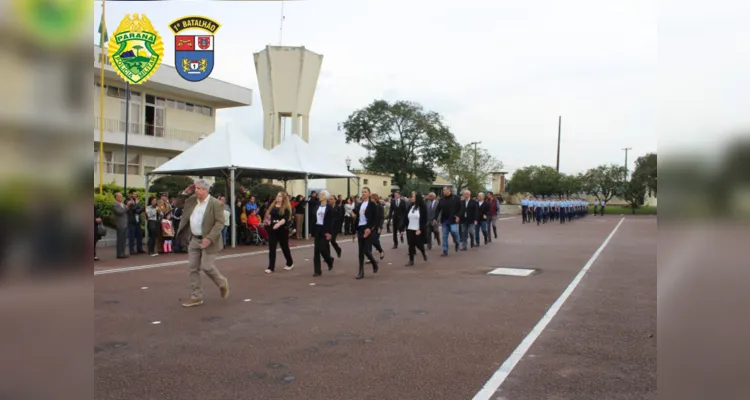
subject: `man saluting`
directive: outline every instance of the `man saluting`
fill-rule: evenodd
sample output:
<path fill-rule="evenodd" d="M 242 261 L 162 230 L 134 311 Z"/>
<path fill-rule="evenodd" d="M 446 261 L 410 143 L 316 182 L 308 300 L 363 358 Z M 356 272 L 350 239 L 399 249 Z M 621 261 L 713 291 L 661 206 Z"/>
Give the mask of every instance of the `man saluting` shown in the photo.
<path fill-rule="evenodd" d="M 176 206 L 183 209 L 183 217 L 176 236 L 178 239 L 182 234 L 188 243 L 188 259 L 191 288 L 191 298 L 182 306 L 187 307 L 203 305 L 203 297 L 200 273 L 201 269 L 219 288 L 221 297 L 225 300 L 229 295 L 228 281 L 214 266 L 216 256 L 223 248 L 222 231 L 224 227 L 224 207 L 221 201 L 209 195 L 210 183 L 200 178 L 182 192 L 176 202 Z"/>

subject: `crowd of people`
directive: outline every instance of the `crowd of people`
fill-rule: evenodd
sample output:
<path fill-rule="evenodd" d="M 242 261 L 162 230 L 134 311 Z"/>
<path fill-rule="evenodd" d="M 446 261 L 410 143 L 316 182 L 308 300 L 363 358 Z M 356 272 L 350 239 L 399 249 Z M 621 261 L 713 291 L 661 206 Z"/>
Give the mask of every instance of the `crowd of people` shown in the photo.
<path fill-rule="evenodd" d="M 490 193 L 473 195 L 468 190 L 457 196 L 445 187 L 440 198 L 434 193 L 423 194 L 413 192 L 406 198 L 397 191 L 383 198 L 364 187 L 359 195 L 348 198 L 333 195 L 326 191 L 314 192 L 308 197 L 299 196 L 293 197 L 283 192 L 259 204 L 252 195 L 234 204 L 239 238 L 246 239 L 254 234 L 269 246 L 266 274 L 276 272 L 277 247 L 281 250 L 285 262 L 284 270 L 294 269 L 294 263 L 289 244 L 290 237 L 313 239 L 313 277 L 321 277 L 323 262 L 331 272 L 336 258 L 341 258 L 342 250 L 337 241 L 338 235 L 350 235 L 358 245 L 358 268 L 356 279 L 365 278 L 365 264 L 370 264 L 375 275 L 386 254 L 380 239 L 384 229 L 393 233 L 393 250 L 406 242 L 408 258 L 407 267 L 414 266 L 417 256 L 428 262 L 428 253 L 434 242 L 442 246 L 441 257 L 449 256 L 449 235 L 453 240 L 453 250 L 457 252 L 488 244 L 497 238 L 496 220 L 499 216 L 501 200 Z M 130 254 L 143 253 L 139 219 L 145 214 L 148 233 L 148 254 L 154 254 L 187 251 L 192 293 L 184 307 L 200 305 L 203 301 L 199 271 L 206 273 L 219 288 L 223 299 L 229 294 L 228 280 L 213 266 L 216 255 L 228 243 L 228 229 L 231 219 L 228 205 L 223 196 L 216 198 L 209 195 L 210 184 L 201 178 L 173 199 L 166 195 L 150 198 L 145 207 L 139 205 L 135 191 L 130 192 L 126 201 L 120 192 L 115 195 L 114 213 L 118 231 L 117 258 L 127 257 L 125 238 L 129 238 Z M 304 227 L 309 224 L 309 233 Z"/>

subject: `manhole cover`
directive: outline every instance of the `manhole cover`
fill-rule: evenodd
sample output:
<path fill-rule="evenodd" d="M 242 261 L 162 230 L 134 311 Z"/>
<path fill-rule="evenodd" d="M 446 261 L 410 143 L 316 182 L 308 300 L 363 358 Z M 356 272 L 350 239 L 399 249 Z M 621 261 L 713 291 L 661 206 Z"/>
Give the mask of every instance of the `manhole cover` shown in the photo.
<path fill-rule="evenodd" d="M 486 274 L 490 275 L 494 275 L 515 276 L 524 277 L 529 276 L 535 273 L 537 271 L 534 269 L 510 268 L 496 268 Z"/>

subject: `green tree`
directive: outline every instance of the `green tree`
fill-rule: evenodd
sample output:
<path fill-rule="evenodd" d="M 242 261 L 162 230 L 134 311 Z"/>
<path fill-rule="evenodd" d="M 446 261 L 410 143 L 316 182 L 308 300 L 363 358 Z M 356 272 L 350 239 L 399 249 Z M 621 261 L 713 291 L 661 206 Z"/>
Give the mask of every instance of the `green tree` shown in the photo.
<path fill-rule="evenodd" d="M 582 191 L 582 186 L 583 174 L 574 175 L 562 174 L 561 173 L 560 177 L 558 190 L 556 194 L 562 197 L 574 197 Z"/>
<path fill-rule="evenodd" d="M 140 55 L 140 50 L 144 48 L 144 47 L 139 45 L 135 45 L 135 46 L 131 47 L 136 50 L 136 56 L 139 57 Z"/>
<path fill-rule="evenodd" d="M 633 214 L 635 214 L 635 210 L 640 207 L 644 204 L 647 191 L 648 184 L 640 177 L 635 177 L 625 184 L 625 188 L 623 192 L 623 198 L 630 203 L 631 208 Z"/>
<path fill-rule="evenodd" d="M 582 191 L 597 198 L 598 200 L 607 202 L 616 195 L 623 194 L 626 187 L 625 175 L 626 171 L 625 167 L 620 165 L 613 164 L 609 165 L 603 165 L 590 169 L 583 175 L 581 187 Z"/>
<path fill-rule="evenodd" d="M 455 153 L 455 149 L 458 145 L 454 135 L 444 123 L 440 114 L 432 111 L 425 111 L 420 104 L 406 101 L 388 102 L 384 100 L 376 100 L 365 108 L 357 110 L 347 117 L 346 121 L 339 124 L 339 130 L 344 132 L 347 143 L 358 143 L 368 151 L 368 156 L 359 160 L 365 169 L 376 172 L 392 174 L 395 185 L 404 188 L 409 178 L 433 182 L 435 178 L 435 166 L 446 164 Z"/>
<path fill-rule="evenodd" d="M 513 175 L 508 184 L 513 193 L 530 193 L 534 195 L 545 196 L 557 195 L 562 193 L 562 184 L 563 176 L 552 167 L 548 166 L 529 166 L 517 170 Z"/>
<path fill-rule="evenodd" d="M 186 188 L 193 183 L 193 179 L 186 176 L 180 176 L 171 175 L 167 176 L 163 176 L 156 179 L 150 184 L 149 192 L 158 193 L 166 193 L 170 196 L 176 196 Z"/>
<path fill-rule="evenodd" d="M 636 166 L 632 176 L 632 178 L 644 183 L 647 189 L 649 196 L 656 196 L 657 190 L 657 153 L 650 153 L 640 157 L 636 161 Z"/>
<path fill-rule="evenodd" d="M 475 148 L 473 145 L 470 144 L 454 149 L 451 159 L 447 162 L 444 169 L 450 180 L 458 192 L 468 188 L 473 193 L 477 193 L 486 190 L 486 185 L 492 173 L 502 169 L 503 165 L 500 161 L 490 154 L 488 150 L 483 148 Z"/>

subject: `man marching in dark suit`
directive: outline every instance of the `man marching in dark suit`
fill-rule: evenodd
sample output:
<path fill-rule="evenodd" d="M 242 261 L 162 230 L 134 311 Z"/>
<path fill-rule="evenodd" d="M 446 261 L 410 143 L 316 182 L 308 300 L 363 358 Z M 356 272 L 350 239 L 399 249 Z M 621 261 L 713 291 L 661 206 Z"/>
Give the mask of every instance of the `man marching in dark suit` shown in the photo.
<path fill-rule="evenodd" d="M 474 225 L 478 224 L 478 209 L 477 202 L 471 198 L 471 193 L 468 189 L 463 192 L 463 197 L 460 201 L 460 209 L 459 213 L 460 223 L 460 233 L 463 252 L 467 250 L 467 239 L 471 238 L 471 248 L 475 247 L 475 241 L 478 246 L 478 237 L 475 238 L 474 230 Z"/>
<path fill-rule="evenodd" d="M 426 207 L 427 211 L 427 220 L 426 231 L 424 235 L 426 241 L 427 249 L 431 251 L 433 238 L 432 239 L 433 234 L 438 245 L 440 245 L 439 231 L 438 224 L 436 220 L 437 216 L 436 212 L 439 203 L 436 199 L 435 193 L 430 192 L 427 197 Z"/>
<path fill-rule="evenodd" d="M 397 190 L 394 195 L 389 212 L 388 219 L 392 221 L 393 225 L 393 249 L 398 248 L 398 240 L 400 235 L 400 237 L 402 244 L 404 240 L 403 235 L 407 207 L 406 202 L 401 197 L 400 193 Z"/>

